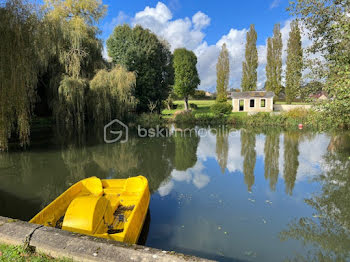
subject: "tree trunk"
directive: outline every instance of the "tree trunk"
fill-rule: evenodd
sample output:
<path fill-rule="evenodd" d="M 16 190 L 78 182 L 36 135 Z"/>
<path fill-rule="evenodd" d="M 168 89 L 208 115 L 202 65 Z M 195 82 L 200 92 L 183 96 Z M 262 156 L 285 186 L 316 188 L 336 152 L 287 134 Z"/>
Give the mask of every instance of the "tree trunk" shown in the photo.
<path fill-rule="evenodd" d="M 189 110 L 188 99 L 188 97 L 186 97 L 184 98 L 185 104 L 185 109 L 186 111 Z"/>

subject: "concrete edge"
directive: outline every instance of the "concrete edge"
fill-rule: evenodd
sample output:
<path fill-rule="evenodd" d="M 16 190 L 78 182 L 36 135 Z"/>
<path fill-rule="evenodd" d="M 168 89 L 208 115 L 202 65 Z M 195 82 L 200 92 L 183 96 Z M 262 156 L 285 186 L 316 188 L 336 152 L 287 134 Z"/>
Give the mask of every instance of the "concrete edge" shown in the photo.
<path fill-rule="evenodd" d="M 56 257 L 64 257 L 73 259 L 75 261 L 86 261 L 90 262 L 101 261 L 171 261 L 177 262 L 184 261 L 203 262 L 208 260 L 182 254 L 171 251 L 164 251 L 157 249 L 136 245 L 129 245 L 115 241 L 78 234 L 54 228 L 42 226 L 0 216 L 0 242 L 5 244 L 16 245 L 21 245 L 26 244 L 35 247 L 36 251 L 41 252 Z"/>

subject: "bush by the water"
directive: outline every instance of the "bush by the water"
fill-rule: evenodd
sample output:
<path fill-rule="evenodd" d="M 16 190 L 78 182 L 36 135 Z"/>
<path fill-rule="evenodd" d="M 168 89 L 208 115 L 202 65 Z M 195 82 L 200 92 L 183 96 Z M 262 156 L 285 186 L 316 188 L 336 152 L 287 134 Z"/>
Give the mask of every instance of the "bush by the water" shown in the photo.
<path fill-rule="evenodd" d="M 164 122 L 161 116 L 162 115 L 156 114 L 147 113 L 143 113 L 136 117 L 135 121 L 136 125 L 140 125 L 140 126 L 148 128 L 149 127 L 154 127 L 158 125 L 160 126 L 164 124 Z"/>
<path fill-rule="evenodd" d="M 213 104 L 210 108 L 211 112 L 215 114 L 222 115 L 230 114 L 232 111 L 232 105 L 228 103 L 224 102 L 220 103 L 217 103 Z"/>
<path fill-rule="evenodd" d="M 192 111 L 178 111 L 180 112 L 176 112 L 174 116 L 174 121 L 178 123 L 182 123 L 187 124 L 194 123 L 195 121 L 195 117 Z"/>

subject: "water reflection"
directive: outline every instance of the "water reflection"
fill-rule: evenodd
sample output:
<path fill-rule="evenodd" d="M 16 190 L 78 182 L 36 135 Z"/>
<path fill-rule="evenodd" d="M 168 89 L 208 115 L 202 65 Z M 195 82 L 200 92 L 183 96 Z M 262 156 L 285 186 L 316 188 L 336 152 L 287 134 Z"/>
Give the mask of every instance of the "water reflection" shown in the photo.
<path fill-rule="evenodd" d="M 287 194 L 292 195 L 296 180 L 299 163 L 298 156 L 299 158 L 299 144 L 300 134 L 295 132 L 285 132 L 284 135 L 284 169 L 285 189 Z"/>
<path fill-rule="evenodd" d="M 277 131 L 279 130 L 272 130 L 266 134 L 265 142 L 264 147 L 264 153 L 265 157 L 264 168 L 265 174 L 264 172 L 265 179 L 270 181 L 269 182 L 270 190 L 275 191 L 276 189 L 276 184 L 278 180 L 279 168 L 279 161 L 280 139 L 280 132 Z"/>
<path fill-rule="evenodd" d="M 244 159 L 243 168 L 244 180 L 247 186 L 248 191 L 251 191 L 254 184 L 255 179 L 254 172 L 256 160 L 256 152 L 255 148 L 256 144 L 256 135 L 254 131 L 253 131 L 242 129 L 241 134 L 241 155 L 242 155 Z"/>
<path fill-rule="evenodd" d="M 317 261 L 338 259 L 342 261 L 349 259 L 350 193 L 350 134 L 318 134 L 295 131 L 287 132 L 275 129 L 259 130 L 242 129 L 226 133 L 209 133 L 204 137 L 196 136 L 195 132 L 180 133 L 167 138 L 141 138 L 131 135 L 128 143 L 107 145 L 98 143 L 71 143 L 67 142 L 47 148 L 41 146 L 26 152 L 16 152 L 0 155 L 0 215 L 29 219 L 72 184 L 86 177 L 95 176 L 102 178 L 122 178 L 142 174 L 148 178 L 152 195 L 150 209 L 152 218 L 149 222 L 149 231 L 144 240 L 150 246 L 189 253 L 215 259 L 234 261 L 280 261 L 287 256 L 292 258 L 295 252 L 301 253 L 295 260 Z M 286 244 L 278 239 L 279 234 Z M 305 243 L 304 249 L 300 243 Z"/>
<path fill-rule="evenodd" d="M 348 261 L 350 258 L 350 165 L 350 134 L 339 135 L 333 136 L 330 141 L 327 152 L 324 156 L 325 171 L 321 175 L 316 177 L 315 180 L 322 185 L 321 191 L 316 193 L 310 198 L 306 198 L 305 202 L 314 209 L 313 217 L 302 217 L 289 224 L 288 229 L 281 232 L 280 236 L 282 240 L 293 239 L 301 240 L 305 244 L 312 244 L 315 248 L 311 250 L 305 255 L 300 254 L 293 260 L 304 261 Z"/>
<path fill-rule="evenodd" d="M 219 164 L 221 169 L 221 173 L 224 174 L 227 166 L 228 153 L 229 149 L 229 142 L 228 138 L 229 134 L 226 132 L 218 132 L 216 135 L 216 153 L 218 161 L 218 165 Z"/>

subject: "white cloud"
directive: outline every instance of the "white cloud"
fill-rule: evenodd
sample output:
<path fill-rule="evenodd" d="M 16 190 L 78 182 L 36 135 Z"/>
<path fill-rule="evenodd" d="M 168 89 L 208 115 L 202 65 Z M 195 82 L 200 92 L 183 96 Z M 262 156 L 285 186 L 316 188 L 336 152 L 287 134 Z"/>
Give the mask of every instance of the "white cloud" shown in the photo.
<path fill-rule="evenodd" d="M 273 1 L 270 6 L 270 9 L 277 8 L 280 4 L 281 0 L 273 0 Z"/>
<path fill-rule="evenodd" d="M 244 59 L 246 35 L 248 28 L 239 29 L 231 28 L 228 33 L 224 35 L 213 45 L 209 45 L 205 40 L 205 28 L 209 26 L 211 21 L 210 17 L 203 12 L 199 11 L 192 16 L 174 20 L 171 10 L 163 2 L 158 2 L 155 7 L 146 6 L 144 10 L 137 13 L 130 20 L 133 27 L 137 24 L 149 29 L 158 35 L 159 37 L 168 41 L 172 50 L 183 47 L 194 51 L 198 58 L 198 62 L 197 66 L 201 81 L 200 89 L 214 91 L 216 86 L 216 67 L 217 59 L 223 43 L 226 43 L 230 56 L 230 87 L 235 88 L 240 88 L 242 69 L 242 63 Z M 266 79 L 265 72 L 267 47 L 266 49 L 266 44 L 257 46 L 259 56 L 258 79 L 258 88 L 263 88 Z M 283 59 L 285 67 L 286 55 L 286 50 L 290 27 L 291 19 L 283 24 L 281 29 L 283 42 Z M 306 36 L 306 32 L 302 35 L 303 46 L 308 46 L 310 42 Z M 125 20 L 122 12 L 118 16 L 120 20 Z M 274 1 L 276 6 L 278 1 Z M 272 34 L 272 26 L 271 28 L 271 36 Z"/>
<path fill-rule="evenodd" d="M 196 30 L 200 30 L 206 27 L 210 24 L 211 19 L 205 14 L 200 11 L 199 11 L 192 17 L 192 21 Z"/>

